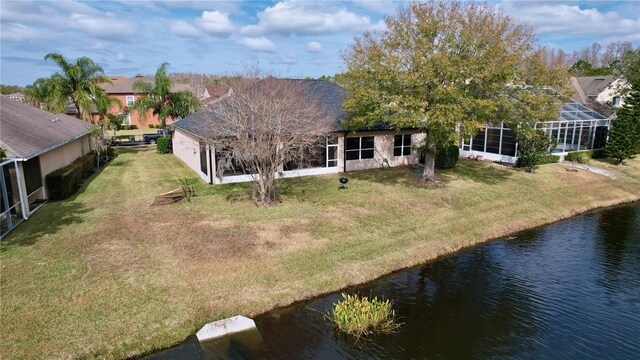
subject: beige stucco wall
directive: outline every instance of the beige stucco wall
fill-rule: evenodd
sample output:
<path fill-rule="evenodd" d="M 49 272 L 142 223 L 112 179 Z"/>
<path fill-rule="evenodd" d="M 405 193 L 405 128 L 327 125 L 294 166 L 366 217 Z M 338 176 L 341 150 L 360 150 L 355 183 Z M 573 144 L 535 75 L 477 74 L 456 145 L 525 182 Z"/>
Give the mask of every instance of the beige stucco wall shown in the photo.
<path fill-rule="evenodd" d="M 45 183 L 45 179 L 46 175 L 58 169 L 68 165 L 80 157 L 86 155 L 91 151 L 89 134 L 40 155 L 39 158 L 43 186 Z M 45 185 L 43 195 L 46 199 L 48 196 Z"/>
<path fill-rule="evenodd" d="M 384 160 L 386 158 L 390 167 L 405 165 L 416 164 L 420 161 L 420 153 L 412 147 L 419 145 L 426 135 L 417 131 L 369 131 L 367 132 L 356 132 L 347 134 L 347 138 L 351 137 L 368 136 L 374 136 L 374 158 L 361 160 L 346 160 L 346 171 L 355 171 L 377 168 L 381 168 Z M 393 151 L 395 135 L 404 135 L 411 134 L 412 146 L 411 155 L 405 156 L 394 156 Z M 342 143 L 340 149 L 342 153 L 340 157 L 344 156 L 344 143 Z"/>
<path fill-rule="evenodd" d="M 172 138 L 173 154 L 181 160 L 197 173 L 203 180 L 209 182 L 207 174 L 203 174 L 200 168 L 200 143 L 198 137 L 178 128 L 174 128 L 174 132 Z M 207 168 L 211 174 L 212 173 L 209 168 L 210 161 L 209 157 L 211 152 L 207 152 Z"/>
<path fill-rule="evenodd" d="M 602 104 L 611 104 L 613 107 L 613 98 L 617 96 L 621 96 L 621 101 L 619 105 L 615 106 L 617 108 L 624 106 L 625 103 L 624 98 L 625 97 L 620 95 L 623 90 L 630 88 L 630 85 L 621 79 L 617 79 L 610 85 L 597 95 L 596 101 Z"/>

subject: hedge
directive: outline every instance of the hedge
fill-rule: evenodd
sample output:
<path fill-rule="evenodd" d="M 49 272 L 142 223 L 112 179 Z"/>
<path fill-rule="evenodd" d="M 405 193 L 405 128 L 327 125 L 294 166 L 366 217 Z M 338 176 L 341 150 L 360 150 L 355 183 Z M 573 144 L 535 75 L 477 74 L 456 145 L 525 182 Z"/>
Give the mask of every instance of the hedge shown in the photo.
<path fill-rule="evenodd" d="M 47 187 L 50 199 L 55 200 L 60 200 L 68 198 L 76 192 L 82 184 L 85 179 L 92 173 L 95 163 L 95 154 L 89 154 L 79 158 L 69 165 L 54 171 L 45 177 L 45 183 Z"/>
<path fill-rule="evenodd" d="M 541 165 L 545 164 L 558 163 L 560 159 L 560 156 L 555 155 L 551 154 L 544 154 L 537 160 L 536 165 Z M 516 165 L 516 167 L 523 167 L 521 163 L 520 162 L 520 158 L 518 158 Z"/>
<path fill-rule="evenodd" d="M 586 163 L 591 159 L 591 155 L 590 151 L 576 151 L 574 152 L 570 152 L 565 156 L 565 160 L 568 161 L 576 161 L 580 163 Z"/>
<path fill-rule="evenodd" d="M 554 163 L 558 163 L 560 159 L 560 156 L 556 155 L 548 154 L 544 154 L 546 155 L 541 156 L 537 163 L 537 165 L 547 164 Z"/>
<path fill-rule="evenodd" d="M 137 125 L 121 125 L 121 130 L 133 130 L 138 129 Z"/>
<path fill-rule="evenodd" d="M 456 164 L 458 160 L 459 156 L 459 150 L 458 146 L 454 145 L 449 145 L 442 147 L 438 146 L 437 148 L 435 160 L 435 168 L 444 169 L 453 168 Z"/>
<path fill-rule="evenodd" d="M 170 153 L 172 150 L 171 137 L 167 136 L 163 137 L 159 137 L 157 140 L 157 149 L 158 153 L 163 154 Z"/>

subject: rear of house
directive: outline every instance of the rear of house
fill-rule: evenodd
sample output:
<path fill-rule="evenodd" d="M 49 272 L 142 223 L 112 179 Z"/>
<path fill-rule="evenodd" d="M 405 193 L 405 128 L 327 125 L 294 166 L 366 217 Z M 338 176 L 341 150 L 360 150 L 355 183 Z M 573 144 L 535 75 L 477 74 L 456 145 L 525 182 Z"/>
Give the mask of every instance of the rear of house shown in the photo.
<path fill-rule="evenodd" d="M 283 79 L 280 81 L 292 81 L 301 82 L 309 96 L 317 97 L 322 108 L 331 114 L 333 132 L 325 138 L 319 139 L 316 150 L 310 150 L 302 161 L 295 163 L 287 163 L 281 166 L 278 172 L 282 177 L 293 177 L 309 175 L 327 174 L 394 166 L 418 164 L 421 155 L 413 148 L 424 139 L 424 134 L 417 129 L 393 130 L 383 126 L 352 131 L 342 128 L 341 121 L 347 117 L 341 106 L 346 97 L 346 91 L 335 83 L 318 80 L 295 80 Z M 201 176 L 204 181 L 215 184 L 250 181 L 252 176 L 238 167 L 220 164 L 215 148 L 209 144 L 207 132 L 208 123 L 215 121 L 215 112 L 213 107 L 221 104 L 217 102 L 206 106 L 198 112 L 174 123 L 173 153 Z"/>
<path fill-rule="evenodd" d="M 3 96 L 0 99 L 0 147 L 7 153 L 0 163 L 0 233 L 1 237 L 22 221 L 26 219 L 43 204 L 48 197 L 48 192 L 43 183 L 46 175 L 71 163 L 78 158 L 91 152 L 90 133 L 90 124 L 67 115 L 50 113 L 23 103 L 15 102 Z"/>

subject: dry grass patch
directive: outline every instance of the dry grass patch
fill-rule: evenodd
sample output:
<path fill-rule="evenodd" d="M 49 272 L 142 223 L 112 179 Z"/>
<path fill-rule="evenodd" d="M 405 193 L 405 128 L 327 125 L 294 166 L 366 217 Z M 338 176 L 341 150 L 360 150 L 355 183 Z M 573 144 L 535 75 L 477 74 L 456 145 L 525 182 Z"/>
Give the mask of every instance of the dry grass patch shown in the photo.
<path fill-rule="evenodd" d="M 618 174 L 616 180 L 584 171 L 568 172 L 556 164 L 542 166 L 534 175 L 492 164 L 461 160 L 456 168 L 439 172 L 437 184 L 424 184 L 410 166 L 349 174 L 349 190 L 338 191 L 338 174 L 285 180 L 281 195 L 282 203 L 267 209 L 255 207 L 249 199 L 249 184 L 207 185 L 173 155 L 159 155 L 150 149 L 119 149 L 119 156 L 99 174 L 92 177 L 76 196 L 65 201 L 48 203 L 2 242 L 0 251 L 2 304 L 0 355 L 3 359 L 51 357 L 56 358 L 87 357 L 123 358 L 166 347 L 183 340 L 206 322 L 238 314 L 252 316 L 272 308 L 375 278 L 400 268 L 412 266 L 484 240 L 554 221 L 592 208 L 638 199 L 640 192 L 640 160 L 629 161 L 624 168 L 598 161 L 592 162 Z M 179 186 L 178 178 L 188 177 L 199 195 L 187 202 L 151 208 L 154 196 Z"/>

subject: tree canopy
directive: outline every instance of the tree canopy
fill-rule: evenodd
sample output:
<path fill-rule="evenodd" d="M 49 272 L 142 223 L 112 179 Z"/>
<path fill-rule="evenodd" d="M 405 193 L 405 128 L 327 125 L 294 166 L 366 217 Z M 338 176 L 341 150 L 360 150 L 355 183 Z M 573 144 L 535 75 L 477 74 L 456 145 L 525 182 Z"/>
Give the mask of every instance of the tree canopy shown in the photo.
<path fill-rule="evenodd" d="M 533 126 L 534 122 L 556 119 L 561 99 L 567 85 L 567 71 L 560 66 L 552 67 L 547 64 L 543 50 L 536 45 L 536 38 L 530 26 L 520 22 L 485 4 L 453 2 L 428 1 L 412 3 L 385 20 L 386 30 L 363 33 L 342 56 L 347 70 L 338 80 L 354 95 L 343 104 L 350 116 L 345 125 L 353 129 L 385 122 L 396 128 L 420 128 L 426 132 L 427 164 L 424 175 L 425 179 L 433 178 L 433 154 L 436 144 L 457 143 L 461 134 L 472 135 L 486 122 L 504 121 L 510 124 Z"/>
<path fill-rule="evenodd" d="M 160 65 L 155 74 L 153 83 L 149 83 L 142 81 L 136 81 L 133 85 L 133 89 L 145 94 L 131 106 L 131 109 L 138 111 L 141 120 L 145 121 L 150 111 L 155 115 L 157 115 L 164 129 L 166 126 L 166 120 L 168 117 L 175 118 L 182 118 L 196 111 L 200 108 L 200 102 L 196 95 L 189 91 L 172 91 L 173 86 L 173 82 L 167 73 L 169 63 L 165 62 Z"/>
<path fill-rule="evenodd" d="M 91 120 L 91 106 L 97 97 L 106 96 L 103 89 L 99 85 L 103 83 L 111 83 L 101 67 L 88 57 L 79 57 L 74 64 L 58 53 L 49 53 L 43 58 L 46 60 L 52 60 L 60 67 L 60 71 L 53 74 L 50 78 L 40 79 L 37 80 L 39 90 L 33 92 L 39 92 L 38 96 L 41 96 L 45 106 L 53 108 L 59 112 L 63 112 L 69 100 L 76 109 L 77 117 L 86 120 Z"/>

